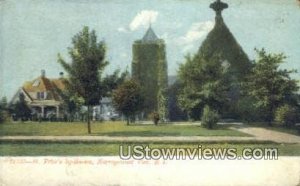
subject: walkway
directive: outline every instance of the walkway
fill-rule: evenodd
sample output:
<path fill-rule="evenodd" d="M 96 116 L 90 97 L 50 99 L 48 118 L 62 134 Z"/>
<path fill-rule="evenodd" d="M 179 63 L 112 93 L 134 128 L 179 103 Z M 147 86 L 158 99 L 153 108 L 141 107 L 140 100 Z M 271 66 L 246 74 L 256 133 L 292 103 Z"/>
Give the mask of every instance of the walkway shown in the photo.
<path fill-rule="evenodd" d="M 238 131 L 252 135 L 258 140 L 269 140 L 278 143 L 299 143 L 300 145 L 300 136 L 298 136 L 286 133 L 276 131 L 263 128 L 255 127 L 249 127 L 233 128 L 233 127 L 230 129 L 238 130 Z"/>

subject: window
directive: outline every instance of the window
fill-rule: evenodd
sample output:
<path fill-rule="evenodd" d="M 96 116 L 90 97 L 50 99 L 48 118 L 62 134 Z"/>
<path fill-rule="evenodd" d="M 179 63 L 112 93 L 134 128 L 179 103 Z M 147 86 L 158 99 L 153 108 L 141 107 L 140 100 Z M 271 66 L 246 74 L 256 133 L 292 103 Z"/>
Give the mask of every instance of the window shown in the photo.
<path fill-rule="evenodd" d="M 36 87 L 39 86 L 40 82 L 39 80 L 36 80 L 33 84 L 32 86 Z"/>
<path fill-rule="evenodd" d="M 44 92 L 40 92 L 40 97 L 41 99 L 45 99 L 45 95 Z"/>
<path fill-rule="evenodd" d="M 37 92 L 37 99 L 40 99 L 38 100 L 42 99 L 46 99 L 46 92 Z"/>

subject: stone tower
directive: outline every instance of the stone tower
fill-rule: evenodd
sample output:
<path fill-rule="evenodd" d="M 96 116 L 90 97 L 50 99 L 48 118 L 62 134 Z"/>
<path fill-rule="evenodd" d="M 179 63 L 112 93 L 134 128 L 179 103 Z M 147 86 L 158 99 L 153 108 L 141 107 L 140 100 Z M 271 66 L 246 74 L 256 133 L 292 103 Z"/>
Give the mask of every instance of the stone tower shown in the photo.
<path fill-rule="evenodd" d="M 155 111 L 160 114 L 161 119 L 168 119 L 167 102 L 167 91 L 168 81 L 167 66 L 165 46 L 164 40 L 158 38 L 150 26 L 144 36 L 141 40 L 137 40 L 133 43 L 132 50 L 133 55 L 132 64 L 132 77 L 141 85 L 145 99 L 143 113 L 144 111 L 144 119 L 146 119 L 151 113 Z"/>

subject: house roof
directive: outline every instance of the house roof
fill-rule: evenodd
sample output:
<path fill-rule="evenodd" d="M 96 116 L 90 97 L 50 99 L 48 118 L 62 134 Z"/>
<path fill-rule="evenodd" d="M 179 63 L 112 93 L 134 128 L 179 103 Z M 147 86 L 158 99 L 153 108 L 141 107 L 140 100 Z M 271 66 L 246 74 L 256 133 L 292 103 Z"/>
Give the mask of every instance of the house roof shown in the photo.
<path fill-rule="evenodd" d="M 62 90 L 65 88 L 62 78 L 56 79 L 49 79 L 45 77 L 41 77 L 41 76 L 32 81 L 28 81 L 24 83 L 23 87 L 25 91 L 30 92 L 36 92 L 51 91 L 55 89 L 56 88 L 58 88 Z"/>
<path fill-rule="evenodd" d="M 59 100 L 60 99 L 58 93 L 57 94 L 57 89 L 64 90 L 65 88 L 65 86 L 63 80 L 64 80 L 63 78 L 55 79 L 50 79 L 43 76 L 40 76 L 32 81 L 28 81 L 24 83 L 23 87 L 22 87 L 24 91 L 27 95 L 31 95 L 28 93 L 33 92 L 48 92 L 49 95 L 51 95 L 52 99 L 57 100 Z"/>

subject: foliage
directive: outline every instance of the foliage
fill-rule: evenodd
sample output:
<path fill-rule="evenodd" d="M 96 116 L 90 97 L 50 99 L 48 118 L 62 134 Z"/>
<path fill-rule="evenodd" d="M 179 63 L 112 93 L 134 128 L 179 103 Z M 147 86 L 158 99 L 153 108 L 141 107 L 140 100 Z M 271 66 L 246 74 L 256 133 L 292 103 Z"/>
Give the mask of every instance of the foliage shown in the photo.
<path fill-rule="evenodd" d="M 167 67 L 166 54 L 164 41 L 160 40 L 153 42 L 149 42 L 145 43 L 139 40 L 134 43 L 132 48 L 133 52 L 132 71 L 132 76 L 141 86 L 142 92 L 145 99 L 143 107 L 143 111 L 146 116 L 154 111 L 158 111 L 163 119 L 165 119 L 168 117 L 167 106 L 167 90 L 168 86 Z"/>
<path fill-rule="evenodd" d="M 206 128 L 211 129 L 215 128 L 217 124 L 217 123 L 219 120 L 219 115 L 216 111 L 212 109 L 207 105 L 206 105 L 203 110 L 203 113 L 201 119 L 201 125 Z"/>
<path fill-rule="evenodd" d="M 7 114 L 8 114 L 7 112 L 8 108 L 7 101 L 6 97 L 4 97 L 1 99 L 0 106 L 0 123 L 3 123 L 7 118 Z"/>
<path fill-rule="evenodd" d="M 118 87 L 120 85 L 129 77 L 129 73 L 128 70 L 121 72 L 119 68 L 118 70 L 115 70 L 112 74 L 108 75 L 107 74 L 105 78 L 104 76 L 102 83 L 102 86 L 104 90 L 105 96 L 110 97 L 112 93 L 112 91 Z"/>
<path fill-rule="evenodd" d="M 169 101 L 167 102 L 169 103 L 168 107 L 170 112 L 169 113 L 169 119 L 172 121 L 180 121 L 187 120 L 187 113 L 182 110 L 179 105 L 178 100 L 179 93 L 183 86 L 179 81 L 176 81 L 174 84 L 169 87 L 168 94 Z"/>
<path fill-rule="evenodd" d="M 264 115 L 265 111 L 261 108 L 256 107 L 255 105 L 256 99 L 255 101 L 253 97 L 246 96 L 242 96 L 238 101 L 237 105 L 236 109 L 237 108 L 238 119 L 240 119 L 248 123 L 250 122 L 257 121 L 264 121 Z"/>
<path fill-rule="evenodd" d="M 88 27 L 84 27 L 82 31 L 77 34 L 73 37 L 72 42 L 73 46 L 69 48 L 69 52 L 71 59 L 71 63 L 67 63 L 59 54 L 58 57 L 58 61 L 69 74 L 69 78 L 67 79 L 66 88 L 73 96 L 82 98 L 84 100 L 84 104 L 88 107 L 88 133 L 91 133 L 90 124 L 90 118 L 89 114 L 91 109 L 91 106 L 99 104 L 100 99 L 105 94 L 101 87 L 101 75 L 104 69 L 109 63 L 105 60 L 105 55 L 106 49 L 104 41 L 97 42 L 97 37 L 95 31 L 93 30 L 90 32 Z"/>
<path fill-rule="evenodd" d="M 158 112 L 152 112 L 150 116 L 154 124 L 157 125 L 160 119 L 160 116 Z"/>
<path fill-rule="evenodd" d="M 186 63 L 180 66 L 179 73 L 179 77 L 180 81 L 184 86 L 182 90 L 179 95 L 178 100 L 181 107 L 188 113 L 191 118 L 196 120 L 200 119 L 199 113 L 201 113 L 205 105 L 208 105 L 219 112 L 223 109 L 222 106 L 227 101 L 229 88 L 228 78 L 226 69 L 221 65 L 219 58 L 215 58 L 209 61 L 207 61 L 197 55 L 192 57 L 189 54 L 186 58 Z"/>
<path fill-rule="evenodd" d="M 285 104 L 286 105 L 280 106 L 280 107 L 276 109 L 275 116 L 275 121 L 279 123 L 281 125 L 288 127 L 292 127 L 296 122 L 297 116 L 296 111 L 297 110 L 289 105 Z"/>
<path fill-rule="evenodd" d="M 242 48 L 238 43 L 222 19 L 219 19 L 215 24 L 214 28 L 209 33 L 199 49 L 198 54 L 206 60 L 209 61 L 217 56 L 222 61 L 227 61 L 230 66 L 231 75 L 235 76 L 238 80 L 242 80 L 244 76 L 248 73 L 251 68 L 251 63 Z"/>
<path fill-rule="evenodd" d="M 187 56 L 185 64 L 181 65 L 179 72 L 180 76 L 180 79 L 185 86 L 179 97 L 180 104 L 188 113 L 191 118 L 196 120 L 199 119 L 199 114 L 203 109 L 204 105 L 208 104 L 219 112 L 223 117 L 236 118 L 238 117 L 237 110 L 238 112 L 237 105 L 240 98 L 240 84 L 244 81 L 244 77 L 249 73 L 252 66 L 251 62 L 226 25 L 221 17 L 215 21 L 216 22 L 214 27 L 207 36 L 195 56 Z"/>
<path fill-rule="evenodd" d="M 134 80 L 127 80 L 119 86 L 115 91 L 114 89 L 112 96 L 113 104 L 117 111 L 122 112 L 120 113 L 124 114 L 127 119 L 127 123 L 128 125 L 130 121 L 130 117 L 134 117 L 137 113 L 141 111 L 143 104 L 144 99 L 142 94 L 140 85 Z"/>
<path fill-rule="evenodd" d="M 80 97 L 77 96 L 73 94 L 68 89 L 62 90 L 56 87 L 56 91 L 62 99 L 64 103 L 63 104 L 64 110 L 67 111 L 65 115 L 64 116 L 64 120 L 67 121 L 71 122 L 74 121 L 76 113 L 78 113 L 79 112 L 81 107 L 84 103 L 84 100 Z M 62 79 L 63 83 L 66 84 L 68 83 L 66 79 Z"/>
<path fill-rule="evenodd" d="M 14 112 L 16 119 L 21 119 L 21 121 L 26 121 L 30 119 L 31 117 L 31 111 L 27 104 L 25 100 L 25 97 L 23 93 L 20 93 L 19 95 L 19 99 L 17 103 L 14 106 Z"/>
<path fill-rule="evenodd" d="M 0 110 L 0 124 L 4 122 L 5 120 L 3 110 Z"/>
<path fill-rule="evenodd" d="M 265 49 L 257 50 L 258 58 L 255 62 L 254 66 L 245 86 L 246 88 L 246 92 L 256 100 L 255 105 L 257 107 L 265 110 L 266 119 L 270 125 L 274 118 L 275 109 L 281 105 L 287 103 L 291 103 L 295 102 L 294 98 L 296 93 L 299 88 L 296 80 L 291 79 L 290 74 L 296 71 L 292 70 L 288 70 L 279 68 L 286 58 L 285 54 L 267 54 Z"/>

